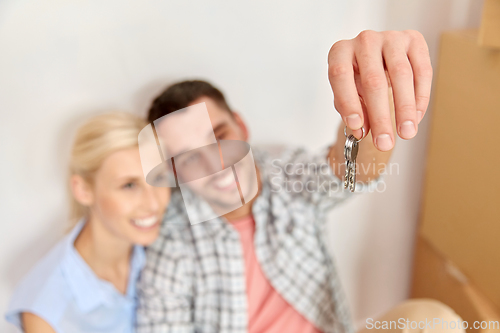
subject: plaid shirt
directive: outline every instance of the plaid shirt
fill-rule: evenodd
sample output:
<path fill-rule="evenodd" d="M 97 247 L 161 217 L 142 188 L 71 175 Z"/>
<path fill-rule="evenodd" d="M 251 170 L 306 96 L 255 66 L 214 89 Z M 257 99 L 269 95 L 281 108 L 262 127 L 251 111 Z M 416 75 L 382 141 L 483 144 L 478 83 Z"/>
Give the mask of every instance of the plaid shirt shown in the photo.
<path fill-rule="evenodd" d="M 253 149 L 255 158 L 261 177 L 261 191 L 251 207 L 256 226 L 254 239 L 256 256 L 265 275 L 275 290 L 302 315 L 323 332 L 353 333 L 353 326 L 334 263 L 327 250 L 324 237 L 326 211 L 352 195 L 348 190 L 344 190 L 342 181 L 336 177 L 326 163 L 327 150 L 320 155 L 311 156 L 301 149 L 287 150 L 280 159 L 273 159 Z M 174 193 L 158 240 L 147 249 L 147 262 L 139 283 L 139 300 L 137 314 L 137 333 L 179 332 L 247 332 L 248 319 L 247 310 L 247 300 L 243 253 L 238 233 L 223 217 L 190 226 L 180 192 Z M 379 181 L 375 181 L 366 186 L 358 186 L 357 192 L 373 189 Z"/>

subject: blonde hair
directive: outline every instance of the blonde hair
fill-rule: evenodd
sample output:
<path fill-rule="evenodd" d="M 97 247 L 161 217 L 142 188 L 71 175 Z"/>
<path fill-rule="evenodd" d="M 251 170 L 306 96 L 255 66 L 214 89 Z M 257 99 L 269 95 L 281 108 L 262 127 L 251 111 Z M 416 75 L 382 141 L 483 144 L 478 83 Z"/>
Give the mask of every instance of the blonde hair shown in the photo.
<path fill-rule="evenodd" d="M 69 167 L 69 176 L 79 175 L 91 185 L 93 182 L 95 173 L 100 167 L 105 159 L 111 154 L 119 150 L 138 146 L 138 137 L 139 133 L 147 124 L 144 120 L 132 114 L 123 112 L 111 112 L 96 116 L 90 119 L 77 130 L 71 151 Z M 83 217 L 87 217 L 88 209 L 76 201 L 70 190 L 70 219 L 73 224 Z"/>

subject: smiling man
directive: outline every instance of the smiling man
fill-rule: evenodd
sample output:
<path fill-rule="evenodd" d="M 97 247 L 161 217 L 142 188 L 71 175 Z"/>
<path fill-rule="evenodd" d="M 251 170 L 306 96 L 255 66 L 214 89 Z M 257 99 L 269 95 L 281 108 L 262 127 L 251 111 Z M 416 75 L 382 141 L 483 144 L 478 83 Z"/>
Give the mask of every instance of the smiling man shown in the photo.
<path fill-rule="evenodd" d="M 191 225 L 230 213 L 241 207 L 244 202 L 252 199 L 257 194 L 258 184 L 255 164 L 249 144 L 242 138 L 238 140 L 227 140 L 223 134 L 231 132 L 230 121 L 235 121 L 232 117 L 228 119 L 223 115 L 231 113 L 230 109 L 224 110 L 213 99 L 205 96 L 218 90 L 206 82 L 198 81 L 189 81 L 172 86 L 172 90 L 180 89 L 183 94 L 192 94 L 193 103 L 183 109 L 173 112 L 154 120 L 154 126 L 162 151 L 163 158 L 169 160 L 168 165 L 175 165 L 175 175 L 190 217 Z M 210 211 L 206 209 L 207 215 L 200 214 L 199 206 L 203 200 L 210 207 Z M 168 92 L 166 95 L 168 100 L 173 101 L 179 99 Z M 170 102 L 163 100 L 162 105 L 166 106 Z M 152 147 L 157 144 L 151 142 Z"/>
<path fill-rule="evenodd" d="M 311 155 L 302 149 L 288 150 L 278 159 L 273 160 L 255 150 L 258 195 L 240 207 L 207 222 L 191 225 L 180 194 L 174 194 L 158 241 L 149 248 L 147 265 L 141 277 L 138 316 L 138 332 L 352 332 L 353 328 L 333 261 L 328 252 L 323 238 L 326 211 L 353 194 L 343 189 L 344 157 L 344 125 L 338 128 L 338 141 L 319 155 Z M 357 160 L 359 170 L 368 171 L 358 174 L 358 191 L 362 192 L 378 184 L 376 179 L 389 159 L 397 135 L 408 140 L 416 135 L 419 123 L 426 111 L 430 93 L 432 70 L 426 43 L 420 33 L 414 31 L 394 32 L 363 31 L 355 39 L 336 42 L 328 55 L 330 83 L 335 97 L 335 106 L 347 126 L 358 139 L 362 136 L 362 126 L 369 135 L 362 141 Z M 205 103 L 216 140 L 248 141 L 248 130 L 240 115 L 229 107 L 222 93 L 205 81 L 184 81 L 171 86 L 155 99 L 149 111 L 148 120 L 152 122 L 183 108 Z M 190 150 L 180 138 L 196 119 L 186 114 L 177 114 L 157 134 L 175 155 Z M 217 210 L 217 200 L 234 192 L 234 184 L 223 177 L 190 188 L 212 202 L 212 208 Z M 208 160 L 190 153 L 177 159 L 174 165 L 198 165 L 213 171 L 219 170 Z M 288 182 L 303 184 L 301 191 L 284 191 Z M 396 134 L 392 123 L 390 98 L 395 103 Z M 205 132 L 198 131 L 193 136 L 205 137 Z M 304 172 L 303 165 L 314 166 Z"/>

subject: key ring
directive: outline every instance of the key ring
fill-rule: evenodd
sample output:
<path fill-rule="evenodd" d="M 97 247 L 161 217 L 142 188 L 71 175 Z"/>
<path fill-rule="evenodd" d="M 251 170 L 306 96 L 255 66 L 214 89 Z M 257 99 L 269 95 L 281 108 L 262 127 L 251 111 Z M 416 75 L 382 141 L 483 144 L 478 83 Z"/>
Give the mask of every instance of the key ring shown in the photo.
<path fill-rule="evenodd" d="M 361 127 L 362 131 L 362 137 L 359 139 L 356 138 L 357 142 L 358 143 L 362 141 L 364 139 L 365 135 L 365 131 L 364 127 L 365 126 Z M 344 134 L 347 139 L 346 129 L 347 131 L 347 126 L 345 126 L 344 130 Z"/>

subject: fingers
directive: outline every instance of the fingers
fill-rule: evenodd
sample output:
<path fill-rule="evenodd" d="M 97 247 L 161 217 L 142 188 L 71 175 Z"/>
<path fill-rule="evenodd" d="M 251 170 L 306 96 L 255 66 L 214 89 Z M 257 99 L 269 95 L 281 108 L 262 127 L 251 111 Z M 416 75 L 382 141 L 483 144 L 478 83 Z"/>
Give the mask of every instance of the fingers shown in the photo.
<path fill-rule="evenodd" d="M 396 128 L 399 136 L 404 139 L 411 139 L 417 134 L 419 117 L 417 118 L 413 70 L 407 55 L 407 46 L 404 39 L 392 38 L 387 38 L 384 43 L 382 51 L 386 65 L 389 78 L 392 85 L 394 99 L 396 124 Z M 395 35 L 402 34 L 398 32 L 394 32 Z"/>
<path fill-rule="evenodd" d="M 370 125 L 374 144 L 380 151 L 387 151 L 392 149 L 394 145 L 394 134 L 392 128 L 392 124 L 388 98 L 388 85 L 383 64 L 382 51 L 383 40 L 381 35 L 372 31 L 364 31 L 358 35 L 359 42 L 356 51 L 356 60 L 358 65 L 361 83 L 363 91 L 363 99 L 366 105 Z"/>
<path fill-rule="evenodd" d="M 404 31 L 412 36 L 408 51 L 408 57 L 413 70 L 414 79 L 417 116 L 417 120 L 419 123 L 425 114 L 429 104 L 433 72 L 428 49 L 425 39 L 419 32 L 413 31 Z"/>
<path fill-rule="evenodd" d="M 394 146 L 395 137 L 388 97 L 388 84 L 392 84 L 396 123 L 396 131 L 402 139 L 412 139 L 418 131 L 418 124 L 424 116 L 429 103 L 432 79 L 432 69 L 427 45 L 422 35 L 416 31 L 409 30 L 401 32 L 389 31 L 385 32 L 363 31 L 355 39 L 337 42 L 331 49 L 329 55 L 329 79 L 335 98 L 335 106 L 346 124 L 358 139 L 362 133 L 360 129 L 363 125 L 367 133 L 371 131 L 374 144 L 381 151 L 391 150 Z"/>
<path fill-rule="evenodd" d="M 368 120 L 369 119 L 367 111 L 366 105 L 361 97 L 360 96 L 360 101 L 362 108 L 365 121 L 362 128 L 353 131 L 353 135 L 358 139 L 361 139 L 367 136 L 368 136 L 370 129 L 370 124 Z M 364 128 L 364 133 L 363 131 Z"/>
<path fill-rule="evenodd" d="M 354 80 L 353 59 L 354 52 L 351 41 L 339 41 L 333 45 L 329 53 L 328 60 L 329 67 L 328 72 L 330 84 L 333 90 L 335 107 L 342 117 L 345 123 L 350 129 L 355 130 L 362 127 L 364 121 L 363 112 Z"/>

